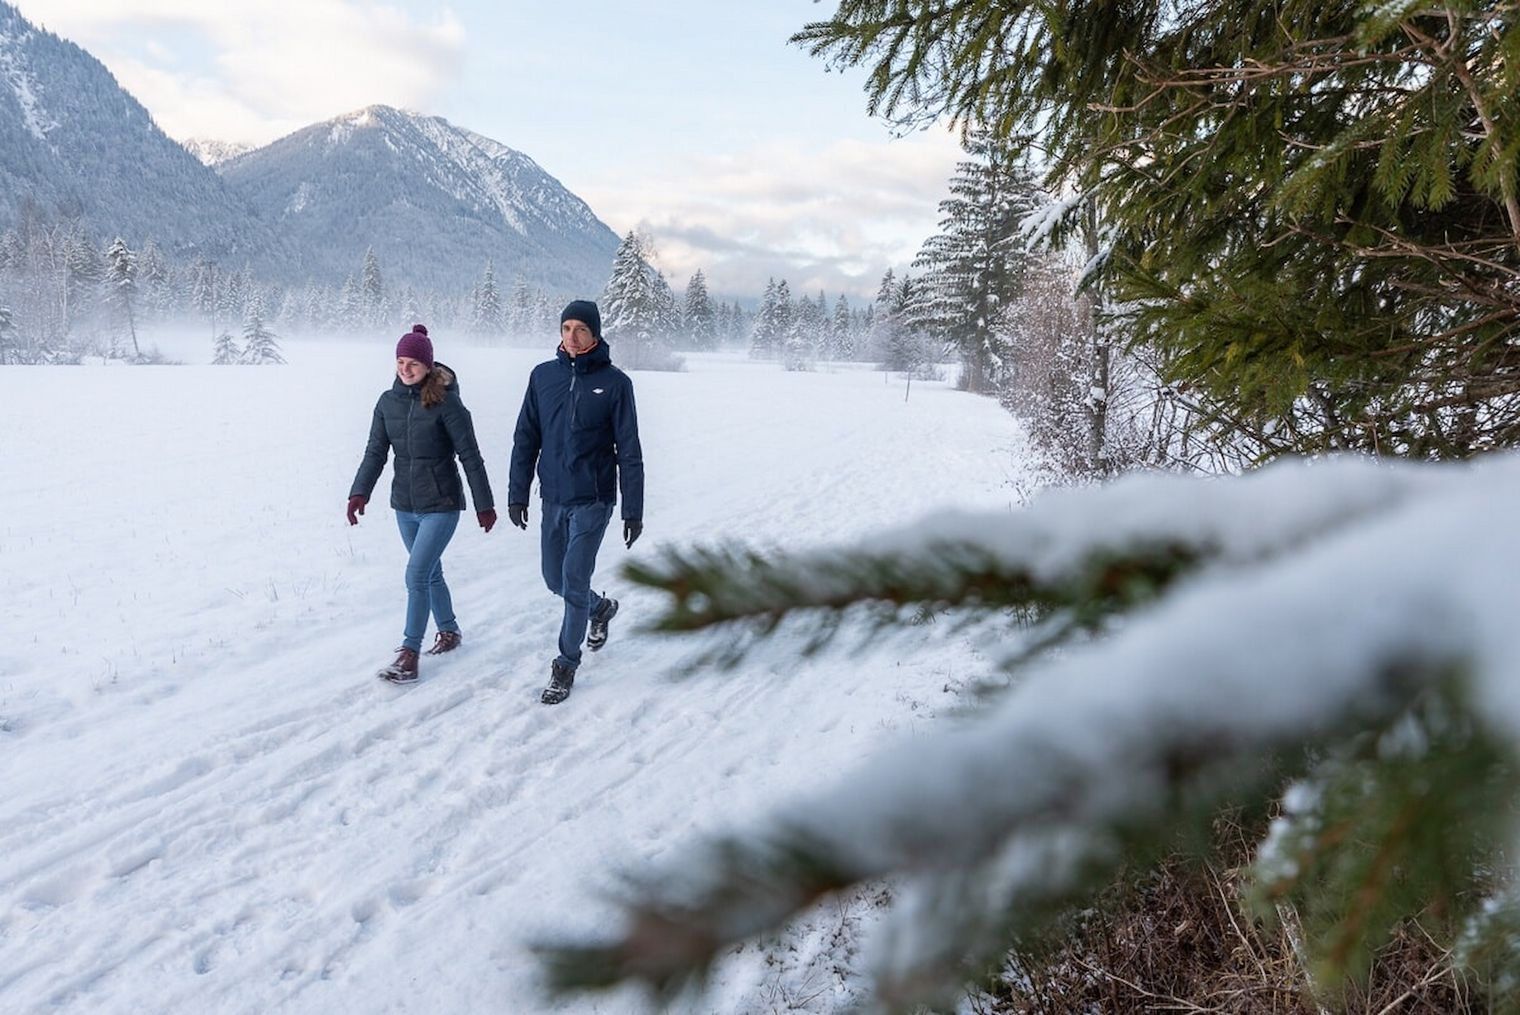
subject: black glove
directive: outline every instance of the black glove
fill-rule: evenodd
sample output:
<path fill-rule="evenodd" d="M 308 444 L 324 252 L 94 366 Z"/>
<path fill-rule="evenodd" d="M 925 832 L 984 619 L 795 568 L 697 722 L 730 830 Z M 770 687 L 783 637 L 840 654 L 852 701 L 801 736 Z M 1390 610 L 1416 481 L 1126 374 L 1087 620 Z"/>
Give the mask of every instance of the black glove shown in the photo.
<path fill-rule="evenodd" d="M 526 504 L 508 504 L 508 516 L 511 523 L 521 529 L 526 530 L 527 526 L 527 515 L 528 509 Z"/>
<path fill-rule="evenodd" d="M 623 534 L 626 546 L 629 550 L 642 533 L 643 525 L 641 520 L 624 519 Z"/>

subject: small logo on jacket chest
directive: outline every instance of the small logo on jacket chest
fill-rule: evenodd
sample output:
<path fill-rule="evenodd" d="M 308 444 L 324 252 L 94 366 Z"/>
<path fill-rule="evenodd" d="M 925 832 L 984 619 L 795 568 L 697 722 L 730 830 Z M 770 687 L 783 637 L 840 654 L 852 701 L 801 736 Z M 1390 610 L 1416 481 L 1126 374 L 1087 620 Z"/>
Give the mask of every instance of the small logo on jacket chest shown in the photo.
<path fill-rule="evenodd" d="M 597 395 L 601 395 L 605 393 L 605 389 L 601 388 L 593 388 L 592 393 Z"/>

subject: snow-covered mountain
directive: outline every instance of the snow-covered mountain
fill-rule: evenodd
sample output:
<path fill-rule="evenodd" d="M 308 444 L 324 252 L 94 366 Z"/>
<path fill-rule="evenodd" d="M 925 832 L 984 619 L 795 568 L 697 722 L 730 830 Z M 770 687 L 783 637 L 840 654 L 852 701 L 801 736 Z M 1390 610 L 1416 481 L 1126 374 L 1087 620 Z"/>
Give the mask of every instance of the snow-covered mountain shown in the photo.
<path fill-rule="evenodd" d="M 204 165 L 213 167 L 242 155 L 254 149 L 256 145 L 240 142 L 231 142 L 212 139 L 192 138 L 182 142 L 183 146 Z"/>
<path fill-rule="evenodd" d="M 16 226 L 30 214 L 46 224 L 77 220 L 97 238 L 120 234 L 135 246 L 150 238 L 168 252 L 183 256 L 196 253 L 228 261 L 259 260 L 272 256 L 276 241 L 220 178 L 157 127 L 147 112 L 97 59 L 81 48 L 28 22 L 14 7 L 0 0 L 0 230 Z"/>
<path fill-rule="evenodd" d="M 294 277 L 342 278 L 358 271 L 367 248 L 374 248 L 387 283 L 404 282 L 427 288 L 461 290 L 479 278 L 488 259 L 494 261 L 496 279 L 508 281 L 515 275 L 559 293 L 595 293 L 604 285 L 619 238 L 584 203 L 523 153 L 439 118 L 376 105 L 309 127 L 218 166 L 225 182 L 301 253 L 301 262 L 289 266 Z"/>

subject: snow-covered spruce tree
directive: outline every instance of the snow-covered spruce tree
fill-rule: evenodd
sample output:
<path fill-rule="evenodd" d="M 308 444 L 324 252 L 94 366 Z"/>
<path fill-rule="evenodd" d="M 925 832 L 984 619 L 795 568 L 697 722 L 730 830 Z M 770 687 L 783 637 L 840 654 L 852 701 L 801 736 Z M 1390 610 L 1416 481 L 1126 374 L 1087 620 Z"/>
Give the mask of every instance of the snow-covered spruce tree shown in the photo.
<path fill-rule="evenodd" d="M 648 261 L 646 240 L 631 230 L 624 238 L 615 254 L 610 276 L 600 300 L 603 331 L 616 346 L 615 352 L 621 365 L 631 369 L 660 370 L 681 370 L 684 363 L 670 348 L 679 321 L 675 298 L 670 286 Z"/>
<path fill-rule="evenodd" d="M 825 358 L 846 361 L 854 358 L 855 345 L 854 320 L 848 300 L 842 292 L 835 303 L 827 328 L 827 342 Z"/>
<path fill-rule="evenodd" d="M 1510 594 L 1520 555 L 1512 507 L 1520 493 L 1520 459 L 1510 454 L 1463 465 L 1383 465 L 1355 458 L 1276 464 L 1242 477 L 1202 480 L 1152 474 L 1052 492 L 1017 514 L 944 514 L 842 549 L 766 556 L 735 545 L 664 551 L 658 559 L 628 566 L 627 577 L 670 596 L 655 630 L 711 633 L 706 659 L 732 664 L 775 634 L 808 653 L 864 636 L 901 654 L 927 614 L 974 632 L 1014 676 L 975 712 L 892 747 L 826 789 L 731 834 L 694 844 L 628 879 L 622 926 L 606 940 L 545 945 L 548 976 L 563 991 L 640 980 L 667 994 L 690 982 L 742 940 L 777 929 L 798 912 L 851 887 L 891 877 L 895 902 L 865 943 L 876 999 L 890 1010 L 951 1004 L 958 990 L 1049 944 L 1097 892 L 1207 838 L 1220 811 L 1281 812 L 1255 858 L 1253 916 L 1268 921 L 1292 913 L 1306 976 L 1303 1010 L 1332 1009 L 1341 982 L 1358 977 L 1395 927 L 1411 917 L 1454 954 L 1496 1011 L 1520 1011 L 1520 894 L 1514 890 L 1520 787 L 1520 646 Z M 1010 615 L 1038 618 L 1031 628 L 1004 630 Z"/>
<path fill-rule="evenodd" d="M 175 284 L 174 271 L 155 242 L 150 239 L 145 241 L 138 255 L 138 283 L 141 311 L 138 319 L 146 317 L 156 321 L 166 320 L 173 316 L 175 308 Z"/>
<path fill-rule="evenodd" d="M 136 254 L 130 249 L 122 238 L 118 236 L 111 243 L 106 254 L 106 274 L 105 283 L 108 302 L 113 309 L 121 326 L 125 328 L 131 340 L 134 360 L 142 360 L 142 355 L 136 332 L 136 305 L 138 293 Z"/>
<path fill-rule="evenodd" d="M 242 363 L 255 365 L 282 364 L 286 362 L 280 352 L 276 335 L 268 328 L 263 319 L 263 300 L 256 292 L 248 301 L 243 331 L 244 345 L 241 358 Z"/>
<path fill-rule="evenodd" d="M 521 274 L 514 277 L 508 308 L 505 314 L 505 329 L 508 335 L 520 340 L 534 335 L 538 303 L 535 292 Z"/>
<path fill-rule="evenodd" d="M 1110 238 L 1102 284 L 1128 340 L 1156 350 L 1165 381 L 1186 389 L 1204 417 L 1218 420 L 1220 439 L 1255 443 L 1255 458 L 1342 448 L 1442 459 L 1520 443 L 1520 63 L 1513 56 L 1520 28 L 1510 3 L 1309 4 L 1274 7 L 1232 0 L 1134 7 L 1120 16 L 1100 3 L 1033 5 L 995 0 L 841 0 L 828 20 L 808 24 L 793 40 L 839 68 L 866 65 L 870 109 L 901 123 L 953 122 L 965 129 L 985 128 L 1042 153 L 1048 191 L 1086 194 Z"/>
<path fill-rule="evenodd" d="M 101 255 L 81 227 L 76 226 L 68 231 L 63 241 L 64 274 L 63 295 L 63 326 L 66 337 L 89 328 L 98 321 L 98 309 L 102 283 L 105 277 L 105 264 Z"/>
<path fill-rule="evenodd" d="M 940 232 L 926 240 L 913 265 L 920 270 L 921 326 L 956 350 L 962 362 L 960 388 L 979 394 L 993 394 L 999 389 L 1005 364 L 1009 358 L 1010 336 L 997 330 L 1003 309 L 1020 295 L 1028 262 L 1034 257 L 1021 225 L 1048 201 L 1021 153 L 981 131 L 970 136 L 963 142 L 970 158 L 958 164 L 949 184 L 950 196 L 940 203 Z"/>
<path fill-rule="evenodd" d="M 474 334 L 499 336 L 505 326 L 500 294 L 494 275 L 494 262 L 488 259 L 481 278 L 473 290 L 470 321 L 470 329 Z"/>
<path fill-rule="evenodd" d="M 825 312 L 822 306 L 803 295 L 795 302 L 783 338 L 783 367 L 789 371 L 812 370 L 819 355 L 819 344 L 825 328 Z"/>
<path fill-rule="evenodd" d="M 881 369 L 902 373 L 909 379 L 929 379 L 934 375 L 931 341 L 921 320 L 924 304 L 917 280 L 906 274 L 887 296 L 885 306 L 877 305 L 878 339 L 882 349 Z M 888 279 L 884 278 L 882 286 L 888 285 Z"/>
<path fill-rule="evenodd" d="M 231 365 L 240 363 L 244 360 L 242 350 L 230 332 L 223 331 L 217 338 L 213 346 L 213 365 Z"/>
<path fill-rule="evenodd" d="M 361 266 L 359 278 L 359 299 L 361 319 L 366 328 L 377 329 L 386 322 L 387 295 L 378 258 L 372 247 L 367 247 Z"/>
<path fill-rule="evenodd" d="M 192 265 L 188 296 L 191 305 L 209 324 L 214 342 L 221 332 L 219 326 L 219 304 L 220 272 L 216 262 L 199 259 Z"/>
<path fill-rule="evenodd" d="M 339 292 L 335 316 L 335 324 L 340 328 L 350 331 L 364 330 L 362 324 L 364 315 L 362 295 L 358 279 L 350 274 L 345 277 Z"/>
<path fill-rule="evenodd" d="M 749 336 L 754 323 L 747 315 L 736 299 L 732 304 L 726 303 L 721 304 L 719 313 L 720 327 L 719 341 L 721 345 L 733 347 L 743 347 Z"/>
<path fill-rule="evenodd" d="M 413 286 L 409 284 L 402 291 L 399 304 L 402 327 L 408 327 L 412 324 L 423 320 L 425 316 L 422 309 L 422 304 Z"/>
<path fill-rule="evenodd" d="M 13 312 L 9 306 L 0 302 L 0 365 L 23 363 L 18 330 L 15 324 Z"/>
<path fill-rule="evenodd" d="M 714 309 L 708 291 L 704 274 L 699 268 L 689 280 L 685 291 L 682 315 L 682 331 L 685 341 L 690 348 L 697 350 L 710 350 L 716 348 L 718 341 Z"/>
<path fill-rule="evenodd" d="M 894 333 L 898 323 L 895 308 L 898 304 L 900 289 L 893 269 L 888 268 L 883 275 L 871 308 L 872 312 L 871 325 L 866 335 L 862 353 L 869 359 L 883 364 L 888 358 L 888 349 L 896 341 Z"/>
<path fill-rule="evenodd" d="M 750 357 L 756 359 L 772 359 L 777 355 L 779 347 L 779 338 L 777 284 L 775 278 L 769 278 L 761 300 L 751 324 L 749 350 Z"/>

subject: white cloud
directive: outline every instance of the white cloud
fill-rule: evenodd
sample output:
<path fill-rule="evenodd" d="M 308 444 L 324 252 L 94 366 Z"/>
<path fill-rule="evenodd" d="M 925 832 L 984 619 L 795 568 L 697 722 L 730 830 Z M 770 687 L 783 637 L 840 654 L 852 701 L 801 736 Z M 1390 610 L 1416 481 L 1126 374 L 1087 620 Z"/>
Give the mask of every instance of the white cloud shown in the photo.
<path fill-rule="evenodd" d="M 264 142 L 304 125 L 376 102 L 424 110 L 456 73 L 462 61 L 466 33 L 457 17 L 446 8 L 425 20 L 395 6 L 346 0 L 265 0 L 257 4 L 217 4 L 196 0 L 22 0 L 23 15 L 84 46 L 103 61 L 171 136 Z M 166 45 L 158 35 L 175 32 L 177 45 Z M 193 38 L 199 47 L 186 47 L 184 38 Z"/>
<path fill-rule="evenodd" d="M 580 185 L 577 192 L 620 234 L 638 226 L 656 241 L 660 267 L 678 288 L 700 267 L 714 290 L 757 296 L 770 276 L 787 277 L 794 293 L 825 290 L 869 297 L 886 268 L 905 266 L 939 223 L 938 203 L 948 195 L 948 181 L 956 162 L 964 157 L 953 135 L 937 130 L 879 142 L 841 140 L 819 148 L 793 140 L 766 143 L 735 155 L 681 155 L 665 163 L 630 176 L 633 167 L 619 165 L 609 177 Z"/>

